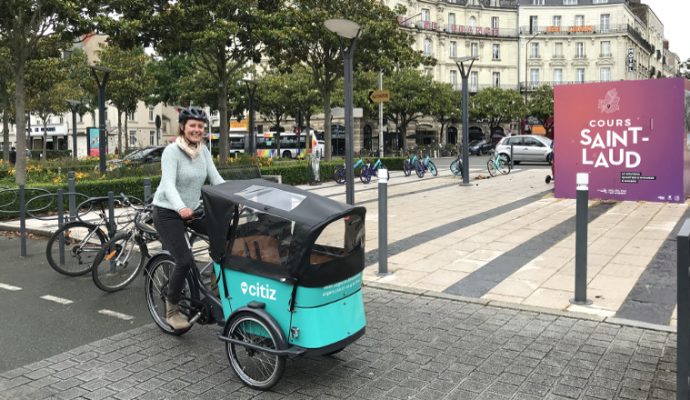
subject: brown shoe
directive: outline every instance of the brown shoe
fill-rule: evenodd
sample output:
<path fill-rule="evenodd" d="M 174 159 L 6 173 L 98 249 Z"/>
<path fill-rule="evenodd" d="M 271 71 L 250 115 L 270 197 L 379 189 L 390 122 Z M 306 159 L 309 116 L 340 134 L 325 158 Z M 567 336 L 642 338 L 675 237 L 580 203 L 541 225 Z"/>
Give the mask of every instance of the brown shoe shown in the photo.
<path fill-rule="evenodd" d="M 188 321 L 185 315 L 181 313 L 180 309 L 178 304 L 174 304 L 166 301 L 166 321 L 173 329 L 178 330 L 188 329 L 191 326 Z"/>

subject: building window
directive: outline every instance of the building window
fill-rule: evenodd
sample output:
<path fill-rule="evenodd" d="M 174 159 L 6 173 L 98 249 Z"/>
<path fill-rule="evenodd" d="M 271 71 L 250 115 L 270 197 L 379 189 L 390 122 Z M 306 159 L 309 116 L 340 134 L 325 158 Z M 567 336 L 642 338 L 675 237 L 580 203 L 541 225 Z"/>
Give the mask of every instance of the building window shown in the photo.
<path fill-rule="evenodd" d="M 607 4 L 608 2 L 608 0 L 593 0 L 593 4 Z"/>
<path fill-rule="evenodd" d="M 458 88 L 457 71 L 453 70 L 451 70 L 450 73 L 450 83 L 453 89 L 457 90 Z"/>
<path fill-rule="evenodd" d="M 453 41 L 451 41 L 449 47 L 449 57 L 452 58 L 456 58 L 457 56 L 457 42 Z"/>
<path fill-rule="evenodd" d="M 135 119 L 135 113 L 133 112 L 129 112 L 131 113 L 127 113 L 127 117 L 129 121 L 134 121 Z"/>
<path fill-rule="evenodd" d="M 432 54 L 432 43 L 431 39 L 427 38 L 425 39 L 424 40 L 424 46 L 423 51 L 425 56 L 431 56 Z"/>
<path fill-rule="evenodd" d="M 494 29 L 498 29 L 499 27 L 499 17 L 491 17 L 491 28 Z"/>
<path fill-rule="evenodd" d="M 129 146 L 136 146 L 137 144 L 137 140 L 136 131 L 134 130 L 130 130 L 129 133 Z"/>
<path fill-rule="evenodd" d="M 59 124 L 63 124 L 64 123 L 63 116 L 59 116 Z"/>
<path fill-rule="evenodd" d="M 528 32 L 533 33 L 539 32 L 538 31 L 538 17 L 536 16 L 530 16 L 529 23 L 530 23 L 529 27 L 530 31 Z"/>
<path fill-rule="evenodd" d="M 470 56 L 475 57 L 479 57 L 478 44 L 479 43 L 473 42 L 470 45 Z"/>
<path fill-rule="evenodd" d="M 149 133 L 150 143 L 148 144 L 152 145 L 155 145 L 155 131 L 150 131 Z"/>
<path fill-rule="evenodd" d="M 609 41 L 602 41 L 601 44 L 601 56 L 604 57 L 609 57 L 612 55 L 611 52 L 611 42 Z"/>
<path fill-rule="evenodd" d="M 148 109 L 149 121 L 154 121 L 154 109 L 153 107 L 149 107 Z"/>
<path fill-rule="evenodd" d="M 476 22 L 476 18 L 473 16 L 469 18 L 469 20 L 468 24 L 471 28 L 475 28 L 477 23 Z"/>
<path fill-rule="evenodd" d="M 538 86 L 540 80 L 539 77 L 539 69 L 535 68 L 531 68 L 533 69 L 530 69 L 530 87 L 534 87 Z"/>
<path fill-rule="evenodd" d="M 532 0 L 532 5 L 543 5 L 545 4 L 545 0 Z"/>
<path fill-rule="evenodd" d="M 540 58 L 539 45 L 539 43 L 531 43 L 530 59 L 531 58 Z"/>
<path fill-rule="evenodd" d="M 494 87 L 500 87 L 500 72 L 493 72 L 492 75 L 492 83 Z"/>
<path fill-rule="evenodd" d="M 454 28 L 456 24 L 456 17 L 454 13 L 449 13 L 448 16 L 448 24 L 452 31 L 453 30 L 454 32 Z"/>
<path fill-rule="evenodd" d="M 554 43 L 554 58 L 563 58 L 563 43 L 561 42 L 558 42 Z"/>
<path fill-rule="evenodd" d="M 553 78 L 554 84 L 558 84 L 562 83 L 563 79 L 563 70 L 559 68 L 553 70 Z"/>
<path fill-rule="evenodd" d="M 82 114 L 78 114 L 78 123 L 83 123 L 83 116 Z"/>
<path fill-rule="evenodd" d="M 609 24 L 610 18 L 610 14 L 601 14 L 600 19 L 600 31 L 603 32 L 608 32 L 610 28 Z"/>
<path fill-rule="evenodd" d="M 500 0 L 491 0 L 490 5 L 492 7 L 500 7 Z"/>
<path fill-rule="evenodd" d="M 575 17 L 575 21 L 574 25 L 577 26 L 584 26 L 584 15 L 576 15 Z"/>
<path fill-rule="evenodd" d="M 421 20 L 424 21 L 430 21 L 430 10 L 428 9 L 422 9 L 421 12 Z"/>
<path fill-rule="evenodd" d="M 559 15 L 554 15 L 553 17 L 553 21 L 552 25 L 555 27 L 561 27 L 562 19 L 563 18 Z"/>
<path fill-rule="evenodd" d="M 576 53 L 575 58 L 577 59 L 581 59 L 585 58 L 584 45 L 584 43 L 582 42 L 577 42 L 576 45 Z"/>
<path fill-rule="evenodd" d="M 492 59 L 495 60 L 500 60 L 500 44 L 493 44 L 492 47 Z"/>
<path fill-rule="evenodd" d="M 578 3 L 578 1 L 576 0 L 563 0 L 563 5 L 577 5 Z"/>
<path fill-rule="evenodd" d="M 474 71 L 473 70 L 470 74 L 469 81 L 469 90 L 474 92 L 478 91 L 478 72 Z"/>
<path fill-rule="evenodd" d="M 610 81 L 611 79 L 611 72 L 610 67 L 604 67 L 600 69 L 600 80 L 603 81 Z"/>
<path fill-rule="evenodd" d="M 585 81 L 585 69 L 583 68 L 580 68 L 576 69 L 576 82 L 579 83 L 584 83 Z"/>

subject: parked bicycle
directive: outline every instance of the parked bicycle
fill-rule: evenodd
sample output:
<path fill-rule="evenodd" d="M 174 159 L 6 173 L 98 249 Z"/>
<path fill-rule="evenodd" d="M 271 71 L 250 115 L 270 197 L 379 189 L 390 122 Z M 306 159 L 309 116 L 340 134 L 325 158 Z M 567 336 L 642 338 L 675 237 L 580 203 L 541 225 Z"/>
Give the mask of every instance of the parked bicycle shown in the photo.
<path fill-rule="evenodd" d="M 90 271 L 97 253 L 102 247 L 117 230 L 115 223 L 111 224 L 107 216 L 107 209 L 108 197 L 92 197 L 78 205 L 77 210 L 80 210 L 76 220 L 65 224 L 50 236 L 46 248 L 46 257 L 49 264 L 56 272 L 69 276 L 77 276 L 85 274 Z M 129 197 L 122 194 L 115 198 L 116 204 L 131 208 L 132 203 Z M 95 209 L 98 219 L 94 222 L 84 221 L 82 217 Z"/>
<path fill-rule="evenodd" d="M 457 158 L 450 163 L 450 170 L 454 176 L 458 176 L 462 178 L 463 176 L 463 165 L 462 158 L 461 154 L 458 154 Z"/>
<path fill-rule="evenodd" d="M 433 176 L 437 176 L 438 172 L 437 168 L 429 156 L 423 157 L 425 158 L 415 156 L 413 159 L 412 164 L 418 177 L 421 178 L 424 176 L 426 171 L 429 171 Z"/>
<path fill-rule="evenodd" d="M 339 184 L 344 184 L 346 181 L 346 174 L 345 165 L 341 166 L 343 167 L 337 167 L 335 171 L 334 172 L 334 180 Z M 354 164 L 353 169 L 355 171 L 359 171 L 362 166 L 364 162 L 361 158 Z"/>
<path fill-rule="evenodd" d="M 366 184 L 370 182 L 373 175 L 379 177 L 379 169 L 386 169 L 387 173 L 387 179 L 390 179 L 390 174 L 387 169 L 385 165 L 384 166 L 379 158 L 372 164 L 371 162 L 367 162 L 362 165 L 360 172 L 360 180 Z"/>
<path fill-rule="evenodd" d="M 496 151 L 492 151 L 491 156 L 487 163 L 487 167 L 489 174 L 493 177 L 499 174 L 499 172 L 504 175 L 509 173 L 511 169 L 510 164 L 507 160 Z"/>

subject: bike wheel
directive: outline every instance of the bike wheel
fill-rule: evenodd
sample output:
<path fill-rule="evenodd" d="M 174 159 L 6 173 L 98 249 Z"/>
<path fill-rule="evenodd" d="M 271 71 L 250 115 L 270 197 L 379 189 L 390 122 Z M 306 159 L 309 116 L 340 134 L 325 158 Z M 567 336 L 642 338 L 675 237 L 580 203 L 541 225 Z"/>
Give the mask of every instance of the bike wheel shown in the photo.
<path fill-rule="evenodd" d="M 423 165 L 421 161 L 417 161 L 417 162 L 415 166 L 415 171 L 418 177 L 421 178 L 424 176 L 425 170 Z"/>
<path fill-rule="evenodd" d="M 368 169 L 370 168 L 362 167 L 360 171 L 360 179 L 364 184 L 368 184 L 371 180 L 371 171 Z"/>
<path fill-rule="evenodd" d="M 282 376 L 285 366 L 285 357 L 226 341 L 226 352 L 231 365 L 234 372 L 241 381 L 248 386 L 260 390 L 267 390 L 276 384 Z M 278 350 L 281 346 L 279 335 L 261 316 L 248 312 L 242 312 L 233 317 L 225 327 L 224 336 L 255 346 L 272 350 Z"/>
<path fill-rule="evenodd" d="M 380 176 L 380 171 L 381 169 L 385 169 L 387 171 L 387 175 L 386 179 L 390 181 L 390 173 L 388 169 L 385 165 L 381 164 L 381 165 L 377 171 L 376 170 L 376 175 L 378 178 L 382 178 Z"/>
<path fill-rule="evenodd" d="M 174 267 L 174 261 L 171 256 L 160 256 L 153 259 L 145 266 L 145 292 L 147 307 L 151 316 L 158 327 L 165 333 L 178 336 L 183 334 L 190 330 L 191 326 L 185 329 L 175 330 L 167 323 L 165 317 L 167 292 L 169 277 L 170 273 Z M 187 275 L 185 282 L 180 303 L 180 309 L 189 317 L 190 303 L 190 299 L 196 299 L 197 297 L 190 288 L 192 288 L 191 278 Z"/>
<path fill-rule="evenodd" d="M 487 168 L 490 175 L 490 176 L 494 177 L 494 176 L 498 175 L 498 171 L 495 164 L 493 159 L 490 159 L 487 163 Z"/>
<path fill-rule="evenodd" d="M 432 176 L 437 176 L 438 174 L 438 170 L 434 163 L 430 160 L 428 162 L 428 170 L 431 172 Z"/>
<path fill-rule="evenodd" d="M 346 180 L 345 172 L 344 168 L 340 167 L 337 167 L 334 173 L 334 180 L 339 184 L 344 184 Z"/>
<path fill-rule="evenodd" d="M 52 235 L 48 241 L 46 248 L 46 257 L 49 264 L 53 269 L 59 273 L 69 276 L 78 276 L 88 273 L 91 269 L 94 260 L 98 252 L 106 241 L 107 237 L 98 226 L 79 221 L 75 221 L 66 224 Z"/>
<path fill-rule="evenodd" d="M 147 257 L 147 250 L 145 245 L 137 242 L 134 231 L 118 233 L 102 247 L 95 258 L 92 269 L 92 277 L 94 282 L 99 289 L 108 292 L 114 292 L 122 289 L 135 279 L 140 269 L 142 268 Z"/>
<path fill-rule="evenodd" d="M 511 168 L 510 167 L 510 163 L 504 160 L 505 159 L 500 159 L 498 163 L 498 168 L 501 174 L 505 175 L 509 173 L 510 173 Z"/>
<path fill-rule="evenodd" d="M 412 171 L 412 167 L 410 161 L 408 160 L 404 160 L 403 165 L 403 171 L 405 176 L 410 176 Z"/>
<path fill-rule="evenodd" d="M 453 174 L 453 175 L 462 177 L 463 170 L 462 169 L 462 164 L 460 160 L 456 159 L 450 163 L 450 169 Z"/>

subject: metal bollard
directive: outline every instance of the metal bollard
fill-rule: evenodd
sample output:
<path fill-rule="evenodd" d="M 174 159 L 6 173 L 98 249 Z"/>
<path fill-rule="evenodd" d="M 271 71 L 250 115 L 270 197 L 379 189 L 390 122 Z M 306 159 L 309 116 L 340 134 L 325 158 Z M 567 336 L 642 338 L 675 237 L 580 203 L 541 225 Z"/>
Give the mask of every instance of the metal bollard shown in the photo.
<path fill-rule="evenodd" d="M 378 276 L 384 276 L 389 275 L 387 268 L 387 195 L 388 173 L 388 169 L 378 169 L 378 195 L 379 199 L 378 206 L 379 242 L 378 249 L 379 261 Z"/>
<path fill-rule="evenodd" d="M 577 189 L 576 200 L 576 254 L 575 259 L 576 263 L 575 268 L 575 297 L 569 300 L 571 304 L 584 305 L 589 305 L 593 302 L 587 299 L 587 242 L 588 208 L 588 173 L 577 173 L 576 178 Z"/>
<path fill-rule="evenodd" d="M 144 183 L 144 198 L 143 200 L 145 204 L 149 203 L 151 199 L 151 182 L 150 178 L 144 178 L 143 185 Z"/>
<path fill-rule="evenodd" d="M 115 233 L 117 228 L 115 219 L 114 210 L 114 195 L 112 191 L 108 191 L 108 231 L 110 238 Z"/>
<path fill-rule="evenodd" d="M 20 224 L 20 257 L 26 257 L 27 253 L 26 238 L 26 215 L 25 192 L 25 185 L 19 185 L 19 202 Z"/>
<path fill-rule="evenodd" d="M 57 209 L 58 229 L 62 228 L 64 223 L 64 215 L 63 217 L 64 209 L 64 189 L 57 189 Z M 65 262 L 65 239 L 63 233 L 59 237 L 59 264 L 64 266 Z"/>
<path fill-rule="evenodd" d="M 68 195 L 69 217 L 69 221 L 71 222 L 76 220 L 76 207 L 75 200 L 76 190 L 75 179 L 75 175 L 74 171 L 68 171 Z"/>
<path fill-rule="evenodd" d="M 514 145 L 512 143 L 510 146 L 510 169 L 512 170 L 514 166 L 513 157 L 513 149 Z"/>

